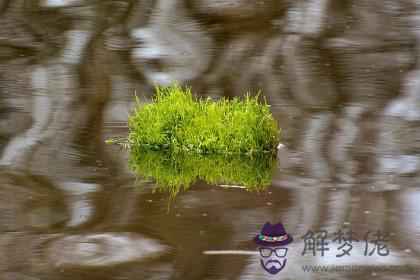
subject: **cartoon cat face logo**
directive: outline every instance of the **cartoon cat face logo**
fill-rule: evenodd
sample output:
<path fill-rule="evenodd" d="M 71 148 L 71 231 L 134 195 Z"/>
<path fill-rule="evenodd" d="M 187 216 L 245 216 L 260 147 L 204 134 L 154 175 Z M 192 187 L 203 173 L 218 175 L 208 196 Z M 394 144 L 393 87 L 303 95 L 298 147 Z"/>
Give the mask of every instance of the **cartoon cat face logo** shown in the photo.
<path fill-rule="evenodd" d="M 264 270 L 273 275 L 279 273 L 285 266 L 287 261 L 286 257 L 288 250 L 285 246 L 293 242 L 292 236 L 287 234 L 282 224 L 280 223 L 273 225 L 267 222 L 262 229 L 260 234 L 254 237 L 254 241 L 259 245 L 263 246 L 259 248 L 261 265 Z"/>

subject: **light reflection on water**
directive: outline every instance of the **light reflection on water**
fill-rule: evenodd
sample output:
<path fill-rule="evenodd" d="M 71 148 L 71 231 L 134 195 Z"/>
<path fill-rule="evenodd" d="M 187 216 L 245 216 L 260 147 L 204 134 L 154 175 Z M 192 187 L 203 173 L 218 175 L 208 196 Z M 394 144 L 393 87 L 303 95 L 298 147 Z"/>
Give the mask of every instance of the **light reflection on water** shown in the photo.
<path fill-rule="evenodd" d="M 419 2 L 349 1 L 341 3 L 333 1 L 228 1 L 205 0 L 189 1 L 16 1 L 0 0 L 0 231 L 0 279 L 263 279 L 269 277 L 250 256 L 206 256 L 201 253 L 207 250 L 255 250 L 251 239 L 266 221 L 281 221 L 297 241 L 290 250 L 291 256 L 283 277 L 296 279 L 367 278 L 369 274 L 346 273 L 330 275 L 302 272 L 299 264 L 331 264 L 338 260 L 334 257 L 301 257 L 302 237 L 308 229 L 326 229 L 333 232 L 347 225 L 358 231 L 379 230 L 390 233 L 391 258 L 344 259 L 343 264 L 390 264 L 411 265 L 417 269 L 410 273 L 380 272 L 380 278 L 418 279 L 419 229 L 418 208 L 420 159 L 419 132 L 420 105 L 419 32 Z M 134 91 L 148 95 L 152 93 L 151 81 L 167 82 L 172 77 L 191 85 L 197 94 L 205 96 L 233 96 L 262 89 L 282 130 L 281 139 L 287 148 L 279 153 L 279 166 L 268 189 L 257 194 L 238 188 L 222 188 L 200 182 L 169 200 L 168 193 L 152 192 L 155 183 L 146 180 L 134 189 L 134 175 L 127 166 L 128 153 L 102 143 L 108 136 L 125 136 L 126 111 L 134 105 Z"/>

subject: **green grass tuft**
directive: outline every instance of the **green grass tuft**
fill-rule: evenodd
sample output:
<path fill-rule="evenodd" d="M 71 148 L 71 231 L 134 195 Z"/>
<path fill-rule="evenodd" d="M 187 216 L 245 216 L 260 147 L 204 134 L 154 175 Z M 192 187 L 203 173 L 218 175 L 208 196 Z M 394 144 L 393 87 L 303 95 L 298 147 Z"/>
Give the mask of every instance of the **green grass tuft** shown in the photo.
<path fill-rule="evenodd" d="M 161 87 L 155 83 L 156 95 L 149 104 L 144 105 L 137 99 L 138 106 L 129 117 L 129 125 L 130 133 L 127 141 L 133 147 L 142 147 L 152 150 L 160 150 L 174 152 L 182 152 L 198 154 L 244 155 L 253 156 L 263 153 L 274 153 L 279 142 L 279 130 L 271 112 L 270 106 L 264 101 L 259 101 L 259 96 L 252 97 L 247 93 L 242 99 L 236 98 L 229 100 L 224 98 L 217 100 L 196 98 L 191 92 L 191 88 L 187 87 L 183 89 L 175 82 L 170 86 Z"/>
<path fill-rule="evenodd" d="M 212 100 L 195 98 L 187 86 L 184 90 L 175 82 L 172 86 L 164 87 L 155 84 L 156 96 L 148 103 L 142 104 L 137 97 L 137 106 L 129 117 L 129 125 L 130 133 L 128 138 L 117 139 L 113 138 L 106 140 L 107 144 L 117 144 L 130 149 L 129 165 L 134 169 L 138 177 L 151 177 L 155 179 L 157 188 L 163 190 L 170 190 L 172 195 L 177 194 L 179 190 L 188 188 L 198 180 L 216 185 L 221 184 L 244 186 L 247 190 L 259 190 L 267 187 L 276 166 L 276 149 L 279 142 L 279 130 L 271 112 L 270 107 L 265 101 L 261 102 L 258 95 L 253 97 L 247 94 L 242 98 Z"/>

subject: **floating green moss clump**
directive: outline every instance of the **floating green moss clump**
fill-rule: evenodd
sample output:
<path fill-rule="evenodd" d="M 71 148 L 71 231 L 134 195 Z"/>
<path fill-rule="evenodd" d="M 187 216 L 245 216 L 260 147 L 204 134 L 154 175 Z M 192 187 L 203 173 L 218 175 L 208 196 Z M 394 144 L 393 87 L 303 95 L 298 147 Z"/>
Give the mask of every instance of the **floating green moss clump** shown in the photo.
<path fill-rule="evenodd" d="M 142 147 L 154 150 L 161 150 L 175 152 L 185 152 L 199 154 L 221 154 L 230 155 L 234 154 L 254 156 L 263 153 L 274 153 L 279 142 L 279 130 L 271 113 L 270 106 L 264 102 L 260 102 L 258 96 L 252 97 L 248 94 L 241 99 L 237 98 L 230 100 L 223 98 L 218 100 L 206 99 L 199 99 L 193 96 L 189 87 L 183 89 L 176 83 L 170 86 L 163 87 L 155 85 L 156 95 L 150 104 L 144 105 L 137 99 L 138 107 L 134 109 L 132 114 L 129 118 L 129 124 L 130 134 L 127 141 L 133 147 Z"/>
<path fill-rule="evenodd" d="M 241 98 L 212 100 L 212 99 L 199 99 L 192 95 L 190 87 L 183 90 L 177 83 L 167 87 L 162 87 L 155 85 L 156 95 L 150 103 L 142 104 L 137 100 L 138 105 L 129 117 L 129 125 L 130 133 L 128 138 L 116 140 L 110 138 L 106 143 L 117 143 L 130 150 L 129 165 L 135 170 L 138 177 L 153 177 L 158 188 L 170 190 L 173 196 L 182 188 L 187 188 L 198 180 L 213 184 L 239 185 L 250 190 L 258 190 L 269 185 L 271 176 L 276 166 L 275 154 L 279 139 L 279 130 L 271 113 L 270 106 L 259 100 L 259 96 L 252 97 L 248 94 Z"/>

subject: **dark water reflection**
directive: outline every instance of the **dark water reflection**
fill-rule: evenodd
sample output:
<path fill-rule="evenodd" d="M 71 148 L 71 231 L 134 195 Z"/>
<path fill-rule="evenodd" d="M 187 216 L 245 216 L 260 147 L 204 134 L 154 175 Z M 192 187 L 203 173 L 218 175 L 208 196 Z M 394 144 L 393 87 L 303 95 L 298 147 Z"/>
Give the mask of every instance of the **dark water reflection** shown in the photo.
<path fill-rule="evenodd" d="M 273 1 L 229 1 L 207 0 L 185 1 L 156 1 L 0 0 L 0 279 L 260 279 L 271 278 L 259 266 L 258 258 L 247 256 L 210 256 L 201 254 L 206 250 L 229 249 L 255 249 L 251 239 L 266 221 L 282 221 L 297 241 L 291 246 L 287 269 L 280 273 L 286 279 L 322 279 L 345 278 L 418 279 L 420 228 L 420 179 L 420 83 L 419 52 L 420 26 L 419 1 Z M 168 193 L 152 192 L 154 183 L 145 181 L 137 188 L 133 188 L 134 176 L 127 167 L 127 154 L 103 143 L 108 136 L 125 136 L 126 109 L 133 106 L 133 92 L 152 93 L 151 82 L 155 80 L 165 83 L 172 77 L 192 86 L 197 94 L 205 96 L 233 96 L 261 89 L 272 106 L 282 132 L 281 139 L 288 148 L 279 154 L 280 165 L 268 189 L 258 194 L 239 189 L 229 189 L 199 183 L 170 200 Z M 390 233 L 391 257 L 348 257 L 339 264 L 387 264 L 410 265 L 415 269 L 407 273 L 386 272 L 370 273 L 303 273 L 300 264 L 337 264 L 336 256 L 322 257 L 300 256 L 303 244 L 300 238 L 309 229 L 335 231 L 348 225 L 355 231 L 380 230 Z"/>

